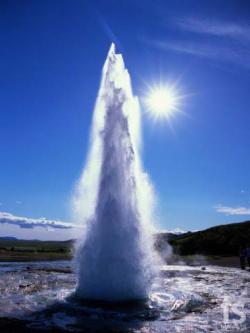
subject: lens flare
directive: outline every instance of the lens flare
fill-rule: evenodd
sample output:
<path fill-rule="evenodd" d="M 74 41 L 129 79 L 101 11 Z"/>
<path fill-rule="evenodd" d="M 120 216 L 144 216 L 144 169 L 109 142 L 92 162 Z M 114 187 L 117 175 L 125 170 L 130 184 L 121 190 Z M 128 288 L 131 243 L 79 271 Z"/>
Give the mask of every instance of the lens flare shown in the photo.
<path fill-rule="evenodd" d="M 149 113 L 155 118 L 168 118 L 174 114 L 175 112 L 179 110 L 182 97 L 178 92 L 175 86 L 167 85 L 160 85 L 154 87 L 150 89 L 145 99 L 145 105 Z"/>

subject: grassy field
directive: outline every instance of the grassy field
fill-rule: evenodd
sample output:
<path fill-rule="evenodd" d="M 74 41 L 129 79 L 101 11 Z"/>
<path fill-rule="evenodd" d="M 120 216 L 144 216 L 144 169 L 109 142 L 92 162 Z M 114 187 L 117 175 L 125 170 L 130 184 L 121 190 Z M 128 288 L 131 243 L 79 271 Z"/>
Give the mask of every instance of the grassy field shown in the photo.
<path fill-rule="evenodd" d="M 71 259 L 73 255 L 73 241 L 49 241 L 27 240 L 0 240 L 0 261 L 32 261 L 55 260 L 60 260 Z"/>

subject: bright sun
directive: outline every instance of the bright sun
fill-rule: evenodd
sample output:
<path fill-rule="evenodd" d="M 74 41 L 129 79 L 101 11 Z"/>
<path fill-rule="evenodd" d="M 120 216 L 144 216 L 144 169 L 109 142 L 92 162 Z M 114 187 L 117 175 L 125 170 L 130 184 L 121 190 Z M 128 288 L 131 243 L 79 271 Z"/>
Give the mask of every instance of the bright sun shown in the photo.
<path fill-rule="evenodd" d="M 153 88 L 149 91 L 148 95 L 145 99 L 145 103 L 148 110 L 155 118 L 168 118 L 176 111 L 178 111 L 180 105 L 180 101 L 181 97 L 173 86 L 169 86 L 165 85 L 167 86 L 158 86 Z"/>

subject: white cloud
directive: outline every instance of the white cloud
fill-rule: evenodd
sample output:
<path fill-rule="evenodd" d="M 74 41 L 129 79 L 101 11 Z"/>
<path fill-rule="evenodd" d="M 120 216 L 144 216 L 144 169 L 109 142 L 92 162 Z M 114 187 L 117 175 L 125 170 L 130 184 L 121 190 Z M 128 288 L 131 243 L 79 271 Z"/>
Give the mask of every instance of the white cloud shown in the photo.
<path fill-rule="evenodd" d="M 231 207 L 220 205 L 218 205 L 214 207 L 218 213 L 223 213 L 227 215 L 250 215 L 250 208 L 244 207 Z"/>
<path fill-rule="evenodd" d="M 6 212 L 0 212 L 0 224 L 5 224 L 16 225 L 22 228 L 30 229 L 35 227 L 39 227 L 57 229 L 70 229 L 74 227 L 71 223 L 66 223 L 61 221 L 55 220 L 50 220 L 46 218 L 42 217 L 43 218 L 32 218 L 22 217 L 16 216 Z"/>

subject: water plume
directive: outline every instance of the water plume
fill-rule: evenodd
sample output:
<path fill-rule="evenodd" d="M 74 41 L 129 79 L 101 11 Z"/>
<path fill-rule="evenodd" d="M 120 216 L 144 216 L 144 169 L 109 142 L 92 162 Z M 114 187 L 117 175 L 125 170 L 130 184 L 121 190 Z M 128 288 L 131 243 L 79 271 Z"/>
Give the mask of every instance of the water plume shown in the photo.
<path fill-rule="evenodd" d="M 77 253 L 77 259 L 79 271 L 76 293 L 80 298 L 91 300 L 118 301 L 144 299 L 148 296 L 155 271 L 155 256 L 152 243 L 152 215 L 154 200 L 152 188 L 147 175 L 142 169 L 140 158 L 141 131 L 140 126 L 140 110 L 137 98 L 133 96 L 129 73 L 124 65 L 122 55 L 116 53 L 114 44 L 112 44 L 103 68 L 101 82 L 94 111 L 91 135 L 90 148 L 86 164 L 79 182 L 74 200 L 74 209 L 78 220 L 85 228 Z"/>

